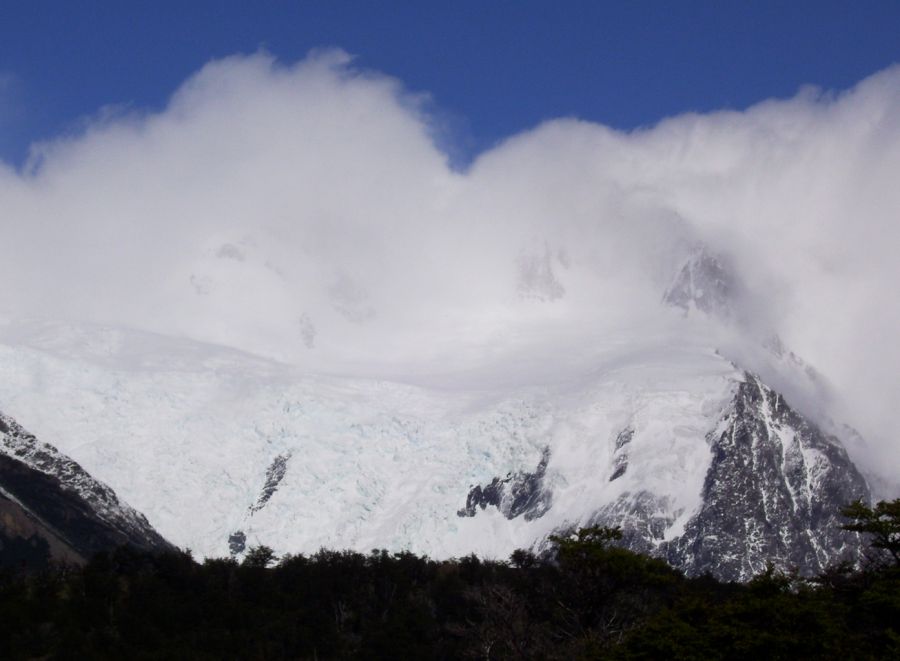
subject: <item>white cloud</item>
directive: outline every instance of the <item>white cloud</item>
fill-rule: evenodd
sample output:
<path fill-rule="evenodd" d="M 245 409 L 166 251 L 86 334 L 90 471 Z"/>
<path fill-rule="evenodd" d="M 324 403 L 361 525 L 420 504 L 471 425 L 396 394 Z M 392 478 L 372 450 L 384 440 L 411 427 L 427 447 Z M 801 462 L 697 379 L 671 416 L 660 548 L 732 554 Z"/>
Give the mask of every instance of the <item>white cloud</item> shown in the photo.
<path fill-rule="evenodd" d="M 847 404 L 844 413 L 873 441 L 876 459 L 900 470 L 900 450 L 892 434 L 894 410 L 900 405 L 899 295 L 900 197 L 900 67 L 887 70 L 836 96 L 807 88 L 790 100 L 767 101 L 745 111 L 679 116 L 631 134 L 576 120 L 550 121 L 483 154 L 464 173 L 453 169 L 431 138 L 435 132 L 422 101 L 388 76 L 355 70 L 346 54 L 328 50 L 286 67 L 264 54 L 213 61 L 184 84 L 161 113 L 114 114 L 90 123 L 83 134 L 35 146 L 32 164 L 21 172 L 0 167 L 0 308 L 14 315 L 30 314 L 126 325 L 220 342 L 323 369 L 479 362 L 508 346 L 546 348 L 580 328 L 586 338 L 653 318 L 665 285 L 690 246 L 699 239 L 730 255 L 753 297 L 747 310 L 763 330 L 773 329 L 833 382 Z"/>

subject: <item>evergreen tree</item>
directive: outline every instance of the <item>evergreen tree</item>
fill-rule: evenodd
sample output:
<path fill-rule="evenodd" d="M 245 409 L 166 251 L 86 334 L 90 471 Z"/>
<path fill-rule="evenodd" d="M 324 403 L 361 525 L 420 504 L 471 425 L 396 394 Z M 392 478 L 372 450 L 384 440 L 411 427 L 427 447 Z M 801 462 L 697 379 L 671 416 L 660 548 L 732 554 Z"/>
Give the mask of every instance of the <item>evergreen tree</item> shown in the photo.
<path fill-rule="evenodd" d="M 843 516 L 852 521 L 842 527 L 847 530 L 866 534 L 871 536 L 871 546 L 884 552 L 892 558 L 895 566 L 900 567 L 900 498 L 892 501 L 881 501 L 873 507 L 868 506 L 860 500 L 855 501 L 841 510 Z"/>

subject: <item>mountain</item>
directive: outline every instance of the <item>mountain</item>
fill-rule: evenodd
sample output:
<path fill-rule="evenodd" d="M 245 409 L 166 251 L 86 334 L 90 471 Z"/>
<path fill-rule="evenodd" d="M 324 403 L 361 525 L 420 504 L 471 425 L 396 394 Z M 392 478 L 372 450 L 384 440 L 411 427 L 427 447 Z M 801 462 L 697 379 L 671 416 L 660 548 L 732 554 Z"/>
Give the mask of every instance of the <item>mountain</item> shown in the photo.
<path fill-rule="evenodd" d="M 858 535 L 841 530 L 840 507 L 856 499 L 869 500 L 868 486 L 837 438 L 828 435 L 790 408 L 783 398 L 747 372 L 734 385 L 733 398 L 705 439 L 712 456 L 694 466 L 706 465 L 697 507 L 685 509 L 676 490 L 686 480 L 697 479 L 682 464 L 686 447 L 653 442 L 646 448 L 646 440 L 631 423 L 620 430 L 608 450 L 612 456 L 596 479 L 628 482 L 628 487 L 591 499 L 597 512 L 576 524 L 622 526 L 625 545 L 633 550 L 661 557 L 693 576 L 709 572 L 724 580 L 748 580 L 772 563 L 781 568 L 796 567 L 805 575 L 818 573 L 839 560 L 859 561 L 861 552 Z M 551 508 L 557 488 L 545 478 L 551 450 L 547 449 L 534 472 L 520 471 L 471 489 L 459 516 L 472 517 L 492 506 L 509 520 L 521 517 L 525 522 L 545 515 Z M 648 451 L 674 453 L 674 457 L 654 459 L 653 474 L 647 474 Z M 604 464 L 584 456 L 585 464 L 594 470 Z M 658 486 L 658 473 L 671 477 L 672 483 Z M 576 526 L 569 523 L 554 531 L 558 534 Z M 637 476 L 628 481 L 629 470 Z"/>
<path fill-rule="evenodd" d="M 782 566 L 796 565 L 808 574 L 858 552 L 854 536 L 840 533 L 835 513 L 847 500 L 867 496 L 866 486 L 837 439 L 800 414 L 776 392 L 708 346 L 708 339 L 696 335 L 613 338 L 575 369 L 541 383 L 524 386 L 479 375 L 456 379 L 382 380 L 308 375 L 294 368 L 229 349 L 131 331 L 37 323 L 0 346 L 0 401 L 141 510 L 164 537 L 203 556 L 239 555 L 252 545 L 267 544 L 279 552 L 312 552 L 321 547 L 407 549 L 437 557 L 477 554 L 505 558 L 514 548 L 540 546 L 547 536 L 573 526 L 598 522 L 623 525 L 632 548 L 654 552 L 693 573 L 709 571 L 726 578 L 746 578 L 770 557 Z"/>
<path fill-rule="evenodd" d="M 747 580 L 764 569 L 769 562 L 781 567 L 797 567 L 805 574 L 818 573 L 839 560 L 859 561 L 861 554 L 858 535 L 841 530 L 840 508 L 857 499 L 870 500 L 866 482 L 849 458 L 841 442 L 794 411 L 782 397 L 749 373 L 737 388 L 728 412 L 707 438 L 714 453 L 701 491 L 703 504 L 688 523 L 683 534 L 665 546 L 664 557 L 690 575 L 708 571 L 711 566 L 718 577 L 733 580 Z"/>
<path fill-rule="evenodd" d="M 27 432 L 13 419 L 0 412 L 0 566 L 25 566 L 41 567 L 51 560 L 75 563 L 81 563 L 97 552 L 128 544 L 145 552 L 173 549 L 149 524 L 143 516 L 121 501 L 110 488 L 94 479 L 72 460 Z"/>
<path fill-rule="evenodd" d="M 662 297 L 664 303 L 687 312 L 697 311 L 723 319 L 732 319 L 735 315 L 734 305 L 741 292 L 739 281 L 735 278 L 723 257 L 715 254 L 706 247 L 701 245 L 693 249 Z"/>
<path fill-rule="evenodd" d="M 227 347 L 129 329 L 31 320 L 0 323 L 0 405 L 67 453 L 140 510 L 164 537 L 203 556 L 243 555 L 252 545 L 266 544 L 279 553 L 316 552 L 320 547 L 408 550 L 438 558 L 476 554 L 503 558 L 519 547 L 541 549 L 549 536 L 588 524 L 621 525 L 629 547 L 662 557 L 693 575 L 709 572 L 728 580 L 746 580 L 772 562 L 810 575 L 839 560 L 859 560 L 859 538 L 840 529 L 839 508 L 855 498 L 869 499 L 869 488 L 842 445 L 851 433 L 806 404 L 808 399 L 822 400 L 818 375 L 771 334 L 764 344 L 746 340 L 739 351 L 721 344 L 741 324 L 740 304 L 746 293 L 725 260 L 702 246 L 688 255 L 661 297 L 666 307 L 681 311 L 662 327 L 640 326 L 594 338 L 574 355 L 565 345 L 544 356 L 528 352 L 484 367 L 372 377 L 347 374 L 323 375 Z M 534 305 L 554 305 L 558 300 L 545 297 Z"/>

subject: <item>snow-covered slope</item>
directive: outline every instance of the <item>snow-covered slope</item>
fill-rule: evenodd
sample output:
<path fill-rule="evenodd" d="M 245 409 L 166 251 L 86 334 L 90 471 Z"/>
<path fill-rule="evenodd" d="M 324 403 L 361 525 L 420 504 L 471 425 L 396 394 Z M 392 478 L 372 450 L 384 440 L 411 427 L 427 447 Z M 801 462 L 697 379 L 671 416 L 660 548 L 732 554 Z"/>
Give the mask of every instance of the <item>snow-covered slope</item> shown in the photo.
<path fill-rule="evenodd" d="M 340 360 L 341 374 L 317 375 L 305 368 L 194 340 L 110 327 L 19 320 L 0 323 L 0 408 L 17 416 L 43 439 L 58 446 L 139 509 L 166 538 L 203 556 L 241 554 L 250 545 L 267 544 L 279 552 L 312 552 L 321 547 L 406 549 L 439 557 L 470 554 L 503 558 L 518 547 L 542 547 L 549 535 L 585 524 L 622 525 L 630 547 L 662 556 L 693 574 L 710 571 L 728 579 L 747 579 L 771 561 L 812 574 L 838 559 L 856 559 L 860 540 L 840 530 L 839 508 L 851 500 L 869 497 L 868 488 L 836 435 L 859 440 L 829 421 L 827 385 L 760 320 L 749 321 L 740 313 L 752 308 L 751 295 L 732 272 L 727 259 L 697 243 L 673 273 L 659 309 L 631 318 L 627 326 L 553 328 L 554 342 L 535 342 L 525 326 L 498 336 L 503 344 L 467 356 L 462 342 L 455 360 L 374 361 L 375 367 Z M 525 297 L 535 306 L 574 305 L 549 295 Z M 527 269 L 530 292 L 545 270 Z M 223 253 L 229 262 L 246 256 L 235 248 Z"/>
<path fill-rule="evenodd" d="M 537 545 L 552 532 L 590 522 L 625 523 L 636 546 L 668 556 L 692 571 L 714 570 L 716 561 L 691 547 L 717 533 L 710 528 L 711 494 L 729 491 L 709 481 L 723 478 L 722 436 L 752 378 L 709 347 L 709 338 L 666 335 L 607 339 L 575 366 L 520 386 L 521 379 L 475 373 L 387 380 L 305 375 L 294 368 L 224 348 L 148 334 L 93 327 L 22 323 L 6 325 L 0 347 L 0 405 L 71 456 L 138 508 L 165 537 L 204 556 L 224 555 L 261 542 L 280 552 L 308 552 L 324 547 L 408 549 L 438 557 L 475 553 L 502 558 L 516 548 Z M 834 506 L 845 496 L 865 495 L 865 486 L 841 450 L 828 451 L 799 433 L 809 425 L 800 415 L 774 422 L 768 407 L 754 412 L 784 458 L 774 473 L 790 474 L 793 511 L 806 513 L 798 525 L 832 534 L 835 520 L 805 512 Z M 805 568 L 811 571 L 844 552 L 843 543 L 814 551 Z M 851 487 L 825 503 L 817 494 L 836 479 L 848 479 Z M 768 483 L 750 482 L 738 499 L 768 498 Z M 749 538 L 735 551 L 742 562 L 756 552 L 757 539 Z M 747 506 L 733 512 L 756 517 L 759 512 Z M 806 546 L 815 547 L 821 536 L 814 530 Z M 765 407 L 777 395 L 765 389 Z M 779 557 L 788 564 L 800 556 Z"/>

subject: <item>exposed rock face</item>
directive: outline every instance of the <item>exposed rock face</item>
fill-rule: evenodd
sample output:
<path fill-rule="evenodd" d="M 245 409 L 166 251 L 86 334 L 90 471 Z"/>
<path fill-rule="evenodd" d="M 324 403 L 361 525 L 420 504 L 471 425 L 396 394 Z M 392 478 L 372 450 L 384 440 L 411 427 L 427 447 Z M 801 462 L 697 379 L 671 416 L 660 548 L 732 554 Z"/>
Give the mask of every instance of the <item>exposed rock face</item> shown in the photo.
<path fill-rule="evenodd" d="M 266 481 L 255 504 L 250 509 L 251 514 L 256 512 L 263 508 L 277 489 L 279 484 L 286 474 L 288 461 L 290 458 L 290 454 L 276 456 L 266 471 Z"/>
<path fill-rule="evenodd" d="M 670 494 L 641 489 L 626 491 L 611 502 L 599 504 L 588 525 L 621 526 L 624 545 L 633 550 L 662 557 L 692 576 L 709 572 L 721 580 L 746 581 L 765 569 L 769 562 L 782 569 L 797 568 L 803 576 L 816 574 L 837 561 L 859 561 L 861 550 L 858 535 L 841 530 L 840 508 L 858 498 L 869 500 L 868 487 L 837 438 L 830 437 L 787 405 L 782 396 L 765 386 L 756 376 L 745 372 L 743 381 L 736 384 L 732 402 L 713 430 L 696 442 L 709 444 L 712 451 L 698 510 L 689 513 L 674 506 Z M 519 472 L 472 489 L 459 516 L 472 516 L 493 505 L 509 520 L 521 515 L 527 520 L 537 519 L 551 508 L 552 494 L 544 479 L 550 452 L 546 452 L 534 473 Z M 619 479 L 629 468 L 628 452 L 635 430 L 625 427 L 615 439 L 610 482 Z"/>
<path fill-rule="evenodd" d="M 667 496 L 654 494 L 649 491 L 643 490 L 636 493 L 625 493 L 615 501 L 601 508 L 591 520 L 589 525 L 619 526 L 623 532 L 622 544 L 635 552 L 658 555 L 657 549 L 675 520 L 677 512 L 673 514 L 670 500 Z"/>
<path fill-rule="evenodd" d="M 292 453 L 288 453 L 276 455 L 266 469 L 265 481 L 254 504 L 249 507 L 241 525 L 246 527 L 254 515 L 263 509 L 278 489 L 287 472 L 289 462 Z M 228 552 L 233 558 L 241 555 L 247 550 L 247 535 L 244 530 L 240 529 L 235 531 L 228 536 Z"/>
<path fill-rule="evenodd" d="M 0 414 L 0 546 L 0 558 L 3 562 L 39 566 L 50 559 L 73 562 L 81 562 L 97 552 L 126 544 L 147 551 L 168 550 L 174 548 L 154 530 L 143 516 L 121 501 L 110 488 L 94 479 L 76 463 L 46 443 L 42 443 L 7 416 Z"/>
<path fill-rule="evenodd" d="M 461 517 L 475 517 L 479 507 L 482 511 L 488 506 L 495 506 L 507 519 L 513 519 L 521 515 L 527 521 L 539 518 L 552 506 L 552 494 L 545 484 L 545 473 L 549 455 L 549 449 L 545 449 L 538 465 L 534 472 L 524 472 L 510 473 L 504 479 L 494 478 L 490 484 L 484 487 L 480 486 L 473 487 L 468 494 L 465 507 L 456 513 Z"/>
<path fill-rule="evenodd" d="M 623 476 L 627 470 L 628 464 L 628 454 L 627 447 L 633 438 L 634 434 L 634 430 L 630 428 L 626 428 L 621 431 L 616 438 L 615 447 L 615 453 L 613 463 L 614 469 L 609 479 L 613 481 Z"/>
<path fill-rule="evenodd" d="M 796 568 L 804 575 L 812 575 L 841 560 L 859 561 L 861 550 L 858 535 L 841 530 L 840 508 L 858 498 L 869 500 L 868 487 L 838 439 L 829 436 L 789 407 L 781 396 L 767 387 L 749 372 L 738 386 L 731 406 L 716 428 L 706 436 L 713 452 L 704 484 L 700 509 L 689 518 L 681 534 L 672 535 L 674 521 L 682 512 L 672 512 L 666 496 L 647 492 L 627 493 L 599 510 L 591 523 L 623 527 L 623 544 L 633 550 L 661 556 L 691 576 L 710 573 L 722 580 L 746 581 L 765 569 L 769 562 L 782 569 Z M 619 463 L 617 472 L 624 472 L 625 463 Z"/>
<path fill-rule="evenodd" d="M 682 268 L 669 288 L 664 294 L 663 303 L 680 308 L 686 312 L 698 310 L 715 317 L 726 319 L 733 315 L 732 306 L 737 294 L 738 284 L 731 272 L 725 266 L 722 259 L 712 254 L 704 247 L 695 252 Z"/>
<path fill-rule="evenodd" d="M 723 579 L 745 580 L 764 569 L 769 561 L 780 567 L 794 567 L 809 576 L 842 559 L 857 561 L 861 555 L 858 535 L 841 530 L 840 507 L 858 498 L 869 500 L 868 487 L 837 438 L 828 436 L 789 407 L 781 396 L 763 385 L 759 379 L 749 374 L 737 390 L 731 411 L 709 438 L 714 454 L 703 489 L 703 507 L 685 526 L 685 533 L 665 547 L 665 557 L 692 576 L 708 571 Z"/>
<path fill-rule="evenodd" d="M 244 552 L 246 548 L 246 535 L 243 531 L 239 530 L 231 534 L 228 539 L 229 551 L 231 556 L 236 556 Z"/>

